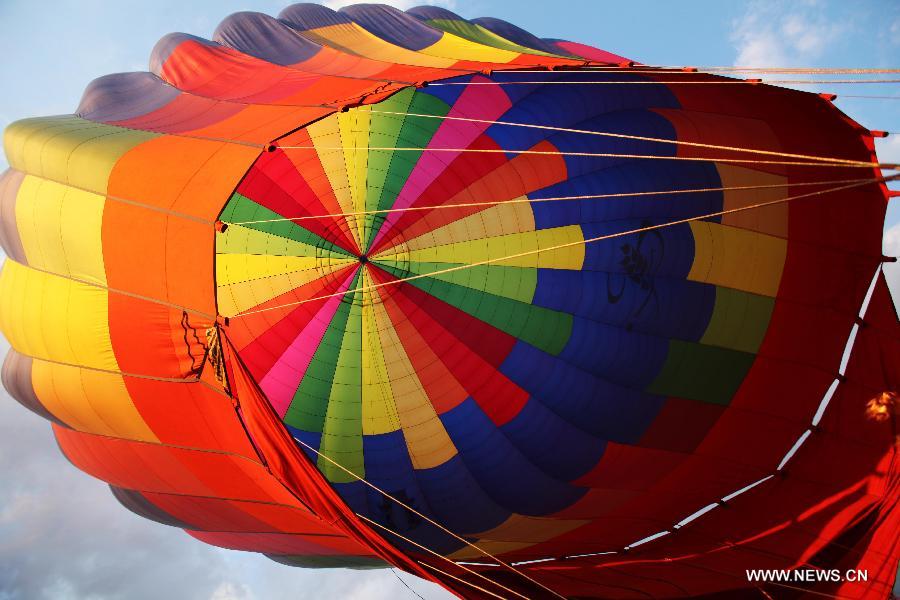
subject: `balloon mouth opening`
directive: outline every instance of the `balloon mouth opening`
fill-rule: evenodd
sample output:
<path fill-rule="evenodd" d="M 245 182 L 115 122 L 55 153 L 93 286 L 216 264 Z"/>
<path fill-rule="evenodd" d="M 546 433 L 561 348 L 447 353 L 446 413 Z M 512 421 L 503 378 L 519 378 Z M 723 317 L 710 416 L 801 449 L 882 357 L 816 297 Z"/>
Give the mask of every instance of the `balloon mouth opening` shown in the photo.
<path fill-rule="evenodd" d="M 363 254 L 358 256 L 358 260 L 360 264 L 365 264 L 369 262 L 369 257 L 365 254 Z"/>

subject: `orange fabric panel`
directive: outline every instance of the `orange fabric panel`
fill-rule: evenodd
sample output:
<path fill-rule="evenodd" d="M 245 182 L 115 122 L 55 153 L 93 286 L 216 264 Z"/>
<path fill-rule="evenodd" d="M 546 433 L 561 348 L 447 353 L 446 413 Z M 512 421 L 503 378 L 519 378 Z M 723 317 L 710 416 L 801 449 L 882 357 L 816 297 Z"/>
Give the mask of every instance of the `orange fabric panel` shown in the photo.
<path fill-rule="evenodd" d="M 239 422 L 231 399 L 199 383 L 183 383 L 165 382 L 126 376 L 124 380 L 132 401 L 146 423 L 162 443 L 230 452 L 256 460 L 257 455 Z"/>
<path fill-rule="evenodd" d="M 187 531 L 188 534 L 203 542 L 230 549 L 257 552 L 271 554 L 326 556 L 355 555 L 365 554 L 356 543 L 344 538 L 332 538 L 287 534 L 245 533 L 207 532 Z"/>
<path fill-rule="evenodd" d="M 257 462 L 237 456 L 217 452 L 136 442 L 81 433 L 54 425 L 54 432 L 61 449 L 73 464 L 83 471 L 119 487 L 160 492 L 219 497 L 297 505 L 297 500 Z"/>

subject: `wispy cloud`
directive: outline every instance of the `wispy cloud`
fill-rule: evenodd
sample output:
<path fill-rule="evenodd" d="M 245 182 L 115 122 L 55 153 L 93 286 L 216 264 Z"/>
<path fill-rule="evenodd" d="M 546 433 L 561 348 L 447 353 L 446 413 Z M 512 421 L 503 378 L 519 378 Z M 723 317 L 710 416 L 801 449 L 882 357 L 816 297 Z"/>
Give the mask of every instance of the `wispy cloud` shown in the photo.
<path fill-rule="evenodd" d="M 765 1 L 757 1 L 749 4 L 743 15 L 732 23 L 731 40 L 736 50 L 735 65 L 752 67 L 797 66 L 811 63 L 822 57 L 829 45 L 849 31 L 849 24 L 830 21 L 823 16 L 816 2 L 780 3 Z"/>

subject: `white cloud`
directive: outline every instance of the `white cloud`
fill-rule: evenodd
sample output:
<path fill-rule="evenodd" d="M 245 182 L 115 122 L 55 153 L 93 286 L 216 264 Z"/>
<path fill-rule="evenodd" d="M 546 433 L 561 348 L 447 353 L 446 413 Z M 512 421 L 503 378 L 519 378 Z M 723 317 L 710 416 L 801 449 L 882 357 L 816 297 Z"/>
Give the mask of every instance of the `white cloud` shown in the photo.
<path fill-rule="evenodd" d="M 877 155 L 880 162 L 896 163 L 900 165 L 900 134 L 893 134 L 885 138 L 876 138 L 875 141 Z"/>
<path fill-rule="evenodd" d="M 223 582 L 215 589 L 210 597 L 210 600 L 254 600 L 255 597 L 251 590 L 244 584 L 238 584 L 231 582 Z"/>
<path fill-rule="evenodd" d="M 731 39 L 736 51 L 735 65 L 753 67 L 800 66 L 811 63 L 821 57 L 831 43 L 848 31 L 845 23 L 833 23 L 824 18 L 814 2 L 793 4 L 758 1 L 750 4 L 744 14 L 732 23 Z"/>
<path fill-rule="evenodd" d="M 456 0 L 381 0 L 377 3 L 392 6 L 401 10 L 407 10 L 413 7 L 423 5 L 432 5 L 441 6 L 452 10 L 456 4 Z M 325 0 L 320 3 L 334 10 L 355 4 L 359 4 L 359 0 Z"/>

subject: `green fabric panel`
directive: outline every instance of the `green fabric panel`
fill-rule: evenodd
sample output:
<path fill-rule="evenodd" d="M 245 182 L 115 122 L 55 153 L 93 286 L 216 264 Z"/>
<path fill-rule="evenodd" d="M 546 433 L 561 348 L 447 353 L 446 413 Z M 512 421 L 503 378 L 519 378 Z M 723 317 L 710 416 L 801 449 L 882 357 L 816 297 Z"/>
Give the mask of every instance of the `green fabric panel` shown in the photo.
<path fill-rule="evenodd" d="M 300 430 L 319 433 L 323 431 L 329 399 L 351 307 L 350 302 L 341 302 L 319 345 L 295 394 L 284 419 L 285 423 Z M 359 270 L 351 283 L 350 289 L 355 288 L 358 282 Z"/>
<path fill-rule="evenodd" d="M 476 24 L 462 21 L 447 19 L 434 19 L 426 21 L 429 26 L 458 36 L 473 42 L 492 47 L 519 53 L 543 56 L 555 56 L 548 53 L 518 45 Z"/>
<path fill-rule="evenodd" d="M 330 482 L 345 483 L 365 477 L 362 431 L 362 304 L 357 300 L 358 292 L 343 297 L 349 310 L 329 396 L 322 437 L 319 452 L 357 475 L 355 477 L 319 455 L 317 466 Z"/>
<path fill-rule="evenodd" d="M 650 393 L 666 396 L 672 396 L 724 405 L 728 405 L 751 367 L 755 358 L 753 354 L 690 342 L 670 340 L 667 359 L 660 373 L 645 391 Z"/>
<path fill-rule="evenodd" d="M 266 223 L 249 223 L 241 226 L 264 232 L 276 236 L 296 241 L 321 248 L 324 256 L 330 255 L 336 258 L 354 257 L 351 253 L 291 221 L 280 220 Z M 220 217 L 223 222 L 228 223 L 272 219 L 283 219 L 282 216 L 260 205 L 239 193 L 235 192 L 227 204 Z"/>
<path fill-rule="evenodd" d="M 716 287 L 716 300 L 711 320 L 700 342 L 705 345 L 718 346 L 755 354 L 759 349 L 768 327 L 775 302 L 774 298 L 754 294 L 728 288 Z"/>
<path fill-rule="evenodd" d="M 368 156 L 365 206 L 367 211 L 377 210 L 384 192 L 385 182 L 394 152 L 390 150 L 370 150 Z M 397 142 L 406 117 L 402 115 L 391 115 L 372 112 L 370 119 L 369 146 L 375 148 L 393 148 L 398 146 Z M 402 113 L 406 113 L 415 94 L 414 88 L 407 88 L 376 105 L 372 110 L 379 110 Z M 376 215 L 365 215 L 364 222 L 365 238 L 367 242 L 373 234 L 372 230 Z"/>
<path fill-rule="evenodd" d="M 423 152 L 416 151 L 389 152 L 388 165 L 383 181 L 382 189 L 374 210 L 383 210 L 391 208 Z M 395 144 L 387 147 L 426 148 L 443 120 L 438 118 L 418 117 L 405 117 Z M 406 112 L 416 114 L 433 115 L 445 117 L 451 107 L 439 99 L 429 94 L 414 93 Z M 383 215 L 367 215 L 366 228 L 368 235 L 364 245 L 368 249 L 384 219 Z M 383 167 L 384 157 L 379 159 Z M 391 115 L 376 115 L 380 117 L 387 117 Z M 377 116 L 373 113 L 373 120 Z"/>
<path fill-rule="evenodd" d="M 552 355 L 557 355 L 562 351 L 570 337 L 574 319 L 568 314 L 502 297 L 433 278 L 423 278 L 408 282 L 429 294 L 508 334 L 524 341 Z M 403 277 L 407 271 L 383 265 L 382 268 L 398 277 Z"/>
<path fill-rule="evenodd" d="M 378 569 L 387 568 L 392 566 L 382 560 L 374 557 L 343 555 L 311 555 L 307 556 L 297 555 L 265 555 L 272 560 L 285 565 L 306 568 L 323 568 L 371 569 Z"/>
<path fill-rule="evenodd" d="M 515 267 L 492 264 L 487 265 L 469 266 L 462 270 L 434 275 L 435 279 L 525 303 L 529 303 L 533 300 L 537 282 L 537 270 L 529 267 Z M 372 260 L 376 264 L 389 266 L 398 269 L 402 268 L 413 274 L 425 274 L 463 265 L 459 263 L 442 263 L 420 262 L 401 263 L 394 260 Z"/>

